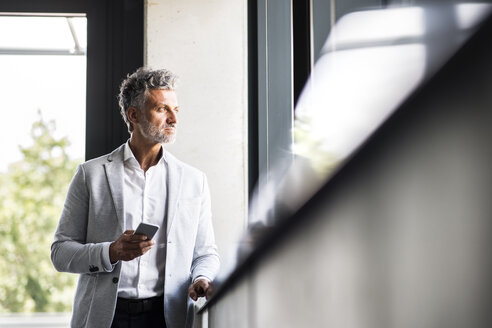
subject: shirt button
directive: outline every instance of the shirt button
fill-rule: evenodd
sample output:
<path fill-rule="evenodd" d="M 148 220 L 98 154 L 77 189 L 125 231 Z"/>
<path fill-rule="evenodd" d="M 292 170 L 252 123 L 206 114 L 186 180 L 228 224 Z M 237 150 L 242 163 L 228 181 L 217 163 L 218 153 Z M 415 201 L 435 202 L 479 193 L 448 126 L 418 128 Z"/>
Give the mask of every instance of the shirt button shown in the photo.
<path fill-rule="evenodd" d="M 117 277 L 113 277 L 112 282 L 115 284 L 117 284 L 119 280 Z"/>

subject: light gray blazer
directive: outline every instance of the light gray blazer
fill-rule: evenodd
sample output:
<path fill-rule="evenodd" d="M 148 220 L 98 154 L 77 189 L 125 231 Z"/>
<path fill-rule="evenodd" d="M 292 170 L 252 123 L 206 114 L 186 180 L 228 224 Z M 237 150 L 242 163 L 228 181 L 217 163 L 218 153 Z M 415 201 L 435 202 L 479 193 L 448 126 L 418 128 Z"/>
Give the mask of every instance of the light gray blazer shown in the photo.
<path fill-rule="evenodd" d="M 80 165 L 70 185 L 51 249 L 51 258 L 55 268 L 59 271 L 80 274 L 75 297 L 71 327 L 110 328 L 115 310 L 121 262 L 110 268 L 104 268 L 102 257 L 104 243 L 115 241 L 124 231 L 123 167 L 123 154 L 124 144 L 110 154 L 89 161 Z M 187 295 L 187 289 L 192 280 L 198 276 L 205 276 L 213 281 L 219 269 L 219 259 L 215 243 L 211 215 L 210 195 L 205 174 L 178 160 L 168 152 L 163 153 L 168 164 L 167 235 L 166 270 L 164 292 L 164 310 L 167 328 L 191 327 L 193 323 L 193 303 Z"/>

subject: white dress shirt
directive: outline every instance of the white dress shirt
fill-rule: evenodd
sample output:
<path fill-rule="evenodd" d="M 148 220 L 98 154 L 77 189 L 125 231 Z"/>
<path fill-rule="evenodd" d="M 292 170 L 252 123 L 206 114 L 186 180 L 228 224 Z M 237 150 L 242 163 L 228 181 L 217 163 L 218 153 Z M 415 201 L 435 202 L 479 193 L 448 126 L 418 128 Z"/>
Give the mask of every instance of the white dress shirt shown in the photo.
<path fill-rule="evenodd" d="M 144 172 L 133 154 L 127 141 L 124 151 L 124 182 L 123 186 L 124 202 L 125 230 L 136 230 L 139 223 L 143 222 L 156 225 L 160 227 L 153 239 L 155 244 L 147 253 L 130 261 L 122 261 L 122 266 L 118 291 L 118 296 L 126 298 L 145 298 L 163 295 L 164 284 L 166 255 L 166 203 L 167 181 L 166 176 L 167 168 L 164 154 L 160 159 L 158 163 Z"/>

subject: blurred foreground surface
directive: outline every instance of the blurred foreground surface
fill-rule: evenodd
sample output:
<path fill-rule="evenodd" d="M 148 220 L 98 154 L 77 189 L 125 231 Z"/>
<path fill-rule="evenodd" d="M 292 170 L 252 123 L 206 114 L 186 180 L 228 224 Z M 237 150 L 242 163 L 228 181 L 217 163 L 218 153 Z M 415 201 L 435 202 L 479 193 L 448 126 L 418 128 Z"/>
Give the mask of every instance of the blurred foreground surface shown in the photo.
<path fill-rule="evenodd" d="M 492 193 L 492 150 L 489 143 L 492 138 L 492 45 L 489 41 L 492 34 L 491 5 L 466 3 L 369 11 L 346 15 L 335 27 L 305 89 L 296 114 L 307 127 L 303 132 L 318 131 L 303 158 L 294 157 L 292 166 L 282 166 L 269 184 L 260 187 L 251 212 L 253 224 L 245 237 L 234 264 L 225 268 L 222 284 L 206 309 L 210 327 L 260 328 L 264 327 L 435 328 L 492 327 L 492 317 L 488 306 L 492 289 L 492 261 L 488 252 L 492 247 L 492 209 L 489 198 Z M 326 170 L 326 158 L 333 158 L 339 163 Z M 331 149 L 327 157 L 317 155 Z"/>

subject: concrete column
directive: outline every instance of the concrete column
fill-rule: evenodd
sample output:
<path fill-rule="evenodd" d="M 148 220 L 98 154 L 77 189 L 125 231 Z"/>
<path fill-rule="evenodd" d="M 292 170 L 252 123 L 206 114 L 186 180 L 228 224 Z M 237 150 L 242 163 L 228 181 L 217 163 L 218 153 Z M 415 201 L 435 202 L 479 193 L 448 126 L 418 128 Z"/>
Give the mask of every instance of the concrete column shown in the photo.
<path fill-rule="evenodd" d="M 239 234 L 243 232 L 247 222 L 247 31 L 247 0 L 180 0 L 147 0 L 145 6 L 146 11 L 145 54 L 146 65 L 156 68 L 168 68 L 180 76 L 180 83 L 178 87 L 178 99 L 180 107 L 178 134 L 176 144 L 167 147 L 172 153 L 185 162 L 198 168 L 207 174 L 212 196 L 212 205 L 216 238 L 220 253 L 223 257 L 227 257 L 227 251 L 232 250 Z"/>

